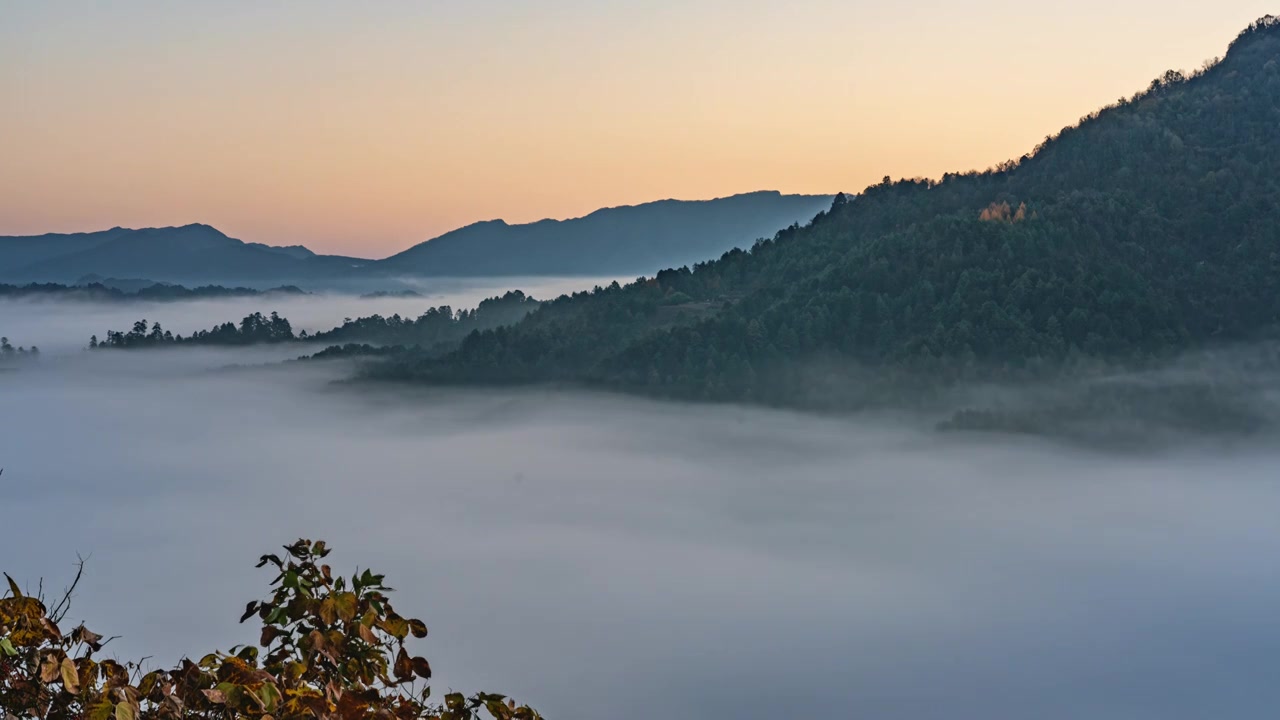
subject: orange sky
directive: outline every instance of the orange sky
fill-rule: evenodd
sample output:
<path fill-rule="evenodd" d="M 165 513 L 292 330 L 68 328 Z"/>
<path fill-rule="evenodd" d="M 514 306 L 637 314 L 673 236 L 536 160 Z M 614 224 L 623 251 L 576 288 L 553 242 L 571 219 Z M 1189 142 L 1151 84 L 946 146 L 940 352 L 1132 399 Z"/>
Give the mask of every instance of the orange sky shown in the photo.
<path fill-rule="evenodd" d="M 1099 106 L 1140 89 L 1166 68 L 1192 68 L 1221 52 L 1240 29 L 1269 10 L 1265 1 L 1036 3 L 1000 0 L 869 2 L 698 0 L 607 3 L 580 0 L 367 2 L 176 3 L 8 2 L 0 7 L 0 235 L 207 222 L 245 240 L 310 246 L 317 251 L 382 256 L 471 221 L 500 217 L 512 222 L 582 215 L 598 207 L 667 198 L 707 198 L 760 189 L 818 193 L 860 189 L 883 176 L 931 175 L 989 165 L 1027 151 L 1045 136 Z"/>

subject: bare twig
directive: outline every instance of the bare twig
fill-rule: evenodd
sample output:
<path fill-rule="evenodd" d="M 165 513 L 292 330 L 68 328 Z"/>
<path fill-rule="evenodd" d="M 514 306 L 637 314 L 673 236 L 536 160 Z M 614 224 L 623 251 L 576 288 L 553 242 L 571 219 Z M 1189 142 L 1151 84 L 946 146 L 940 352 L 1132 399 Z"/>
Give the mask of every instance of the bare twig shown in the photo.
<path fill-rule="evenodd" d="M 77 555 L 78 560 L 77 565 L 77 571 L 73 580 L 69 587 L 66 588 L 62 597 L 49 615 L 50 619 L 56 624 L 60 623 L 69 611 L 73 594 L 82 577 L 86 562 L 86 558 Z"/>

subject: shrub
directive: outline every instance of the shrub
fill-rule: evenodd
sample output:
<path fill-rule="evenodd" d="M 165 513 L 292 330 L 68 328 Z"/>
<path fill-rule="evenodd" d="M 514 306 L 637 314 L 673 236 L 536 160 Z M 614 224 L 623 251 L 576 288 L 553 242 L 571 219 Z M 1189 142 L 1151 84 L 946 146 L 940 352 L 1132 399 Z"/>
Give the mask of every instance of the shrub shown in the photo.
<path fill-rule="evenodd" d="M 59 627 L 70 605 L 71 589 L 50 611 L 42 594 L 27 597 L 7 574 L 8 591 L 0 600 L 0 717 L 58 720 L 300 720 L 304 719 L 471 720 L 485 713 L 499 720 L 540 720 L 537 712 L 494 693 L 446 694 L 439 703 L 430 698 L 431 667 L 425 658 L 409 654 L 407 640 L 428 635 L 423 621 L 401 616 L 392 608 L 383 576 L 367 570 L 347 578 L 333 575 L 329 566 L 320 562 L 331 552 L 323 541 L 300 540 L 284 548 L 287 556 L 263 555 L 257 567 L 271 566 L 277 570 L 270 598 L 248 603 L 240 622 L 257 616 L 262 625 L 259 646 L 234 646 L 229 653 L 213 652 L 196 661 L 184 659 L 173 669 L 145 672 L 140 663 L 95 658 L 104 645 L 103 637 L 81 625 L 65 633 Z"/>

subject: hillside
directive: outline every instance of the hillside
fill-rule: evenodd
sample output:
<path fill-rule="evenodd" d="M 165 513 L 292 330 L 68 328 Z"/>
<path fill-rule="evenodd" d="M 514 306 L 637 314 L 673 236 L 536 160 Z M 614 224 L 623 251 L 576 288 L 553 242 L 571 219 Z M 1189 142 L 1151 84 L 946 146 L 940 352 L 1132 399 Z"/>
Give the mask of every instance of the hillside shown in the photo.
<path fill-rule="evenodd" d="M 942 386 L 966 379 L 1041 377 L 1097 363 L 1134 365 L 1216 343 L 1256 338 L 1280 320 L 1280 26 L 1268 17 L 1241 34 L 1223 60 L 1191 76 L 1170 71 L 1132 98 L 1090 115 L 1018 159 L 987 171 L 945 175 L 941 180 L 884 181 L 851 200 L 841 195 L 809 225 L 785 230 L 747 251 L 731 251 L 712 261 L 545 304 L 518 325 L 469 337 L 459 350 L 441 359 L 401 359 L 382 366 L 379 375 L 435 382 L 571 382 L 677 397 L 824 406 L 861 401 L 870 392 L 896 386 Z"/>

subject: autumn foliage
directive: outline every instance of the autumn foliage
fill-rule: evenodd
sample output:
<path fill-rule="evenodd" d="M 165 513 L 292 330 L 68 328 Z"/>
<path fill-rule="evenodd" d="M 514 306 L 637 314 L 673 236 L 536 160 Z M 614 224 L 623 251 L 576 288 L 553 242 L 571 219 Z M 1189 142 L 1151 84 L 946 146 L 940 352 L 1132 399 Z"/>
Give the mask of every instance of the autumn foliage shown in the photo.
<path fill-rule="evenodd" d="M 1028 218 L 1026 203 L 1020 203 L 1016 210 L 1012 209 L 1008 202 L 992 203 L 980 212 L 980 220 L 988 222 L 996 222 L 1015 223 L 1024 221 Z"/>
<path fill-rule="evenodd" d="M 240 622 L 256 617 L 263 624 L 259 644 L 232 648 L 230 653 L 214 652 L 196 661 L 184 659 L 173 669 L 144 671 L 140 663 L 98 658 L 104 638 L 81 625 L 65 633 L 59 626 L 69 605 L 70 591 L 50 611 L 41 596 L 27 596 L 7 574 L 8 590 L 0 600 L 0 717 L 89 720 L 285 720 L 304 719 L 471 720 L 488 715 L 499 720 L 540 720 L 537 712 L 497 694 L 446 694 L 439 703 L 430 699 L 431 666 L 425 658 L 409 653 L 407 641 L 428 635 L 423 621 L 399 615 L 391 605 L 383 577 L 368 570 L 348 577 L 336 576 L 322 560 L 330 553 L 323 541 L 300 540 L 284 548 L 286 556 L 264 555 L 257 566 L 277 569 L 270 598 L 248 603 Z"/>

